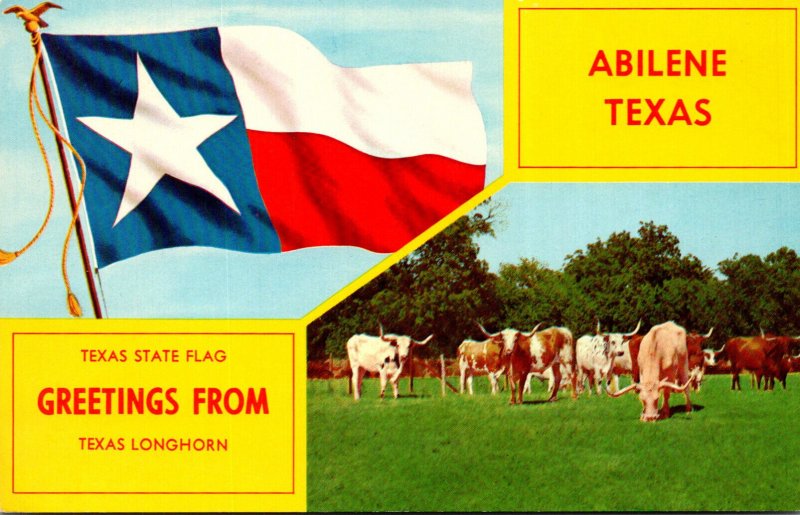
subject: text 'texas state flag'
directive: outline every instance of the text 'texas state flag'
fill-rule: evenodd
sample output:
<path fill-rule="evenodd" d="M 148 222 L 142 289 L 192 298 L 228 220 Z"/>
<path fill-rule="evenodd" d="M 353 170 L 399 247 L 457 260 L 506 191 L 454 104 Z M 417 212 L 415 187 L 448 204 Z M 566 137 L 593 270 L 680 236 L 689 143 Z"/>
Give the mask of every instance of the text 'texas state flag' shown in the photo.
<path fill-rule="evenodd" d="M 199 245 L 251 252 L 278 252 L 313 246 L 350 245 L 378 252 L 394 252 L 483 188 L 487 146 L 481 116 L 471 91 L 471 64 L 466 62 L 390 65 L 347 69 L 330 63 L 313 45 L 292 31 L 270 27 L 235 27 L 140 35 L 96 36 L 44 35 L 43 39 L 70 139 L 87 162 L 86 203 L 98 267 L 152 250 L 180 246 Z"/>

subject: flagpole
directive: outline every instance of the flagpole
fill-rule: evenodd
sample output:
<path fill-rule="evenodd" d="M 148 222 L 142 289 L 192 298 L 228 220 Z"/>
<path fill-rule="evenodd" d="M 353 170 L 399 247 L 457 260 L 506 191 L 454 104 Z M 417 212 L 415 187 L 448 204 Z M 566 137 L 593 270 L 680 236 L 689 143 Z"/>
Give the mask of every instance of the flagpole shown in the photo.
<path fill-rule="evenodd" d="M 75 225 L 75 229 L 82 261 L 95 318 L 102 319 L 103 315 L 97 287 L 93 273 L 80 216 L 78 215 Z M 62 142 L 56 138 L 60 161 L 71 209 L 74 215 L 78 208 L 74 188 L 69 170 L 67 154 Z M 55 104 L 50 86 L 48 73 L 46 68 L 45 59 L 40 59 L 39 68 L 52 125 L 60 131 L 56 113 Z M 40 52 L 42 43 L 39 37 L 34 48 L 34 52 Z"/>
<path fill-rule="evenodd" d="M 14 14 L 24 22 L 24 28 L 31 36 L 31 41 L 35 57 L 38 61 L 38 66 L 51 118 L 48 123 L 54 130 L 62 170 L 74 220 L 74 226 L 79 245 L 84 271 L 95 317 L 99 319 L 103 317 L 98 291 L 89 257 L 74 188 L 69 170 L 67 154 L 60 135 L 55 106 L 46 65 L 43 58 L 43 47 L 40 32 L 40 28 L 49 26 L 40 16 L 52 8 L 62 9 L 59 5 L 49 2 L 43 2 L 30 10 L 17 5 L 4 9 L 3 14 Z M 68 292 L 68 305 L 73 315 L 80 316 L 80 308 L 79 304 L 70 290 L 65 268 L 64 277 Z M 35 94 L 34 82 L 36 77 L 31 77 L 31 95 Z M 62 255 L 66 256 L 68 238 Z M 33 111 L 31 113 L 33 122 Z M 65 263 L 61 265 L 66 268 Z"/>

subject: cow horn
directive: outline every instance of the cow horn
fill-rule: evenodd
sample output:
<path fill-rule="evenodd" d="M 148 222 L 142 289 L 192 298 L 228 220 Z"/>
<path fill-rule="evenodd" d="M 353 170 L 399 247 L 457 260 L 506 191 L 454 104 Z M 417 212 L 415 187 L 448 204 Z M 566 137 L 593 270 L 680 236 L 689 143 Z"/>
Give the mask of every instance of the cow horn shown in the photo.
<path fill-rule="evenodd" d="M 395 340 L 391 338 L 387 338 L 385 334 L 384 329 L 381 323 L 379 323 L 379 338 L 384 341 L 387 342 L 394 342 Z"/>
<path fill-rule="evenodd" d="M 597 321 L 596 330 L 596 334 L 600 334 L 600 330 L 601 328 L 599 318 Z"/>
<path fill-rule="evenodd" d="M 709 338 L 711 335 L 713 331 L 714 327 L 712 326 L 710 330 L 709 330 L 707 334 L 703 335 L 703 338 Z"/>
<path fill-rule="evenodd" d="M 632 383 L 632 384 L 618 391 L 611 393 L 607 387 L 605 392 L 610 396 L 615 398 L 623 395 L 635 389 L 638 390 L 640 385 L 637 383 Z"/>
<path fill-rule="evenodd" d="M 527 337 L 531 337 L 538 329 L 543 323 L 544 322 L 540 322 L 529 332 L 531 333 L 520 333 Z"/>
<path fill-rule="evenodd" d="M 632 332 L 624 334 L 624 336 L 629 337 L 635 335 L 639 330 L 641 326 L 641 319 L 639 319 L 639 320 L 636 327 Z"/>
<path fill-rule="evenodd" d="M 382 325 L 383 324 L 379 322 L 379 335 L 382 339 L 384 335 L 384 329 Z"/>
<path fill-rule="evenodd" d="M 422 346 L 427 344 L 433 337 L 433 334 L 430 334 L 428 337 L 421 341 L 419 341 L 413 340 L 414 344 Z"/>
<path fill-rule="evenodd" d="M 481 331 L 486 337 L 491 338 L 494 336 L 487 331 L 486 330 L 480 323 L 476 322 Z"/>
<path fill-rule="evenodd" d="M 682 386 L 680 386 L 674 383 L 670 382 L 666 380 L 662 380 L 659 384 L 659 389 L 664 388 L 669 388 L 677 392 L 684 392 L 691 382 L 691 380 L 687 381 L 687 383 Z"/>
<path fill-rule="evenodd" d="M 762 327 L 760 326 L 759 325 L 760 333 L 760 334 L 762 338 L 765 337 L 765 334 Z"/>

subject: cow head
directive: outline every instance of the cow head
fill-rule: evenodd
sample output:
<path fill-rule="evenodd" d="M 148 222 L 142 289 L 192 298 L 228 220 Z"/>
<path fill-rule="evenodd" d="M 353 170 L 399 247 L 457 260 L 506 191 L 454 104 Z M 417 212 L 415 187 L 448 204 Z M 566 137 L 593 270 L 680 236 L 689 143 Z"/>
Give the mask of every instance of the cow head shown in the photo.
<path fill-rule="evenodd" d="M 793 356 L 790 358 L 791 372 L 795 372 L 800 371 L 800 355 L 796 355 L 798 356 Z"/>
<path fill-rule="evenodd" d="M 628 333 L 608 333 L 605 335 L 609 341 L 610 351 L 612 354 L 616 354 L 624 352 L 624 344 L 630 340 L 637 333 L 641 326 L 641 320 L 639 320 L 635 329 Z"/>
<path fill-rule="evenodd" d="M 415 340 L 409 336 L 404 335 L 384 334 L 383 328 L 381 324 L 379 337 L 380 336 L 381 340 L 396 348 L 398 357 L 400 363 L 404 363 L 407 359 L 412 347 L 425 345 L 432 339 L 433 334 L 430 335 L 422 341 Z"/>
<path fill-rule="evenodd" d="M 634 383 L 616 392 L 612 393 L 607 391 L 610 396 L 617 397 L 633 391 L 637 392 L 643 407 L 640 420 L 647 422 L 658 420 L 659 416 L 658 403 L 662 389 L 669 389 L 676 392 L 684 392 L 691 382 L 691 380 L 682 386 L 675 384 L 664 379 L 659 382 L 649 381 L 642 383 Z"/>
<path fill-rule="evenodd" d="M 501 357 L 505 357 L 509 356 L 515 347 L 517 339 L 520 333 L 518 330 L 508 328 L 496 333 L 489 333 L 480 323 L 478 325 L 482 333 L 496 345 L 499 347 Z"/>
<path fill-rule="evenodd" d="M 719 351 L 715 351 L 714 349 L 704 349 L 703 352 L 704 360 L 704 364 L 707 366 L 713 367 L 717 365 L 717 358 Z"/>
<path fill-rule="evenodd" d="M 494 342 L 501 350 L 501 356 L 506 358 L 511 355 L 515 348 L 518 340 L 522 337 L 530 338 L 536 331 L 540 327 L 541 323 L 537 324 L 530 333 L 523 333 L 515 329 L 508 328 L 496 333 L 490 333 L 478 322 L 478 326 L 483 334 Z"/>

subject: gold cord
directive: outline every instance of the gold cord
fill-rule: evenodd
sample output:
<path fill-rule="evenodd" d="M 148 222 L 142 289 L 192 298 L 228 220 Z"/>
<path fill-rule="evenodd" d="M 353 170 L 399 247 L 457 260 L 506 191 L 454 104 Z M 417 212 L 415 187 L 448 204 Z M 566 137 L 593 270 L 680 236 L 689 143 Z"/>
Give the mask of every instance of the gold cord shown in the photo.
<path fill-rule="evenodd" d="M 34 109 L 34 95 L 36 90 L 35 85 L 36 72 L 42 54 L 37 50 L 31 73 L 29 89 L 28 109 L 34 135 L 41 155 L 43 159 L 46 171 L 49 189 L 49 196 L 48 207 L 45 218 L 38 230 L 29 242 L 17 251 L 11 252 L 0 250 L 0 265 L 4 265 L 9 264 L 32 247 L 43 233 L 51 217 L 54 205 L 54 184 L 52 172 L 48 157 L 44 146 L 41 137 L 36 120 Z"/>
<path fill-rule="evenodd" d="M 72 291 L 67 271 L 67 257 L 70 238 L 77 222 L 80 207 L 83 197 L 87 175 L 85 163 L 77 151 L 55 126 L 44 112 L 39 99 L 36 83 L 36 70 L 40 66 L 42 57 L 40 33 L 36 32 L 31 34 L 31 42 L 35 49 L 35 57 L 30 79 L 28 108 L 35 138 L 46 169 L 49 187 L 49 201 L 46 216 L 41 226 L 32 239 L 19 250 L 14 252 L 0 251 L 0 265 L 8 264 L 31 248 L 43 233 L 51 217 L 54 204 L 54 184 L 51 166 L 44 146 L 42 142 L 33 106 L 60 143 L 65 145 L 75 158 L 81 170 L 81 182 L 79 191 L 73 211 L 73 215 L 66 235 L 62 250 L 61 272 L 67 295 L 67 306 L 71 315 L 79 318 L 82 314 L 82 310 L 77 298 Z"/>

